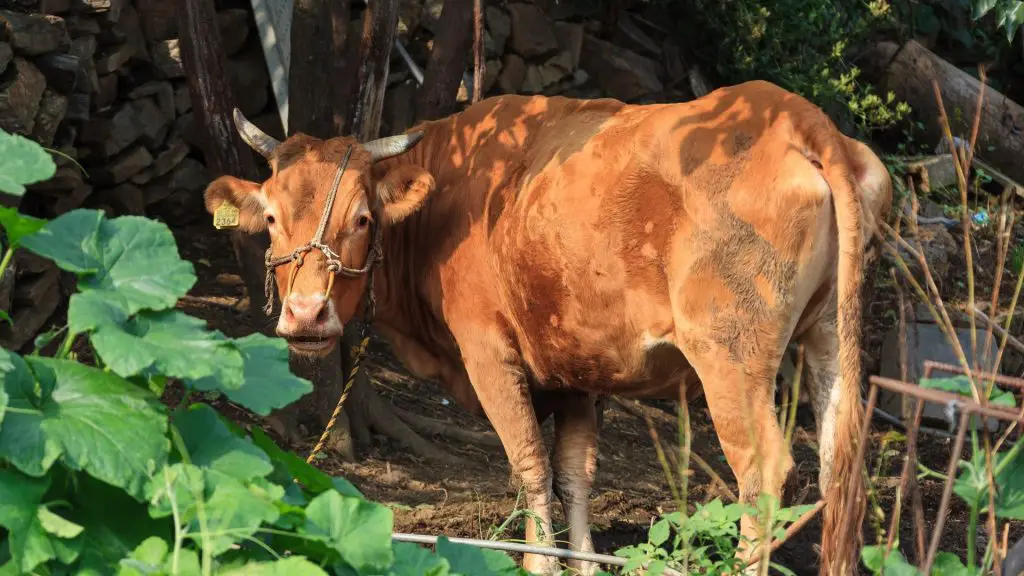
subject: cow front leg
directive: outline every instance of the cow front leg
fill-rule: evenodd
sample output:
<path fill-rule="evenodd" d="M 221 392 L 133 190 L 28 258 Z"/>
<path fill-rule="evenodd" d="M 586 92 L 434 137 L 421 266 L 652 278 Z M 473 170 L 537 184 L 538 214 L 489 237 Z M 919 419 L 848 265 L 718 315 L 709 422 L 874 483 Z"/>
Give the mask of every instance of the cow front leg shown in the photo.
<path fill-rule="evenodd" d="M 562 505 L 569 527 L 570 550 L 594 553 L 589 523 L 589 498 L 597 467 L 598 439 L 597 411 L 594 398 L 585 394 L 570 393 L 564 395 L 555 412 L 555 436 L 554 455 L 555 491 Z M 597 563 L 572 560 L 567 565 L 585 576 L 591 576 L 597 572 Z"/>
<path fill-rule="evenodd" d="M 552 473 L 541 431 L 522 369 L 516 362 L 517 358 L 507 344 L 496 338 L 488 343 L 488 338 L 478 332 L 466 345 L 459 344 L 468 374 L 483 409 L 501 441 L 513 471 L 522 481 L 526 497 L 527 516 L 525 540 L 527 544 L 555 547 L 552 525 L 552 504 L 553 498 Z M 554 557 L 525 553 L 522 567 L 532 573 L 547 576 L 559 573 L 558 562 Z"/>

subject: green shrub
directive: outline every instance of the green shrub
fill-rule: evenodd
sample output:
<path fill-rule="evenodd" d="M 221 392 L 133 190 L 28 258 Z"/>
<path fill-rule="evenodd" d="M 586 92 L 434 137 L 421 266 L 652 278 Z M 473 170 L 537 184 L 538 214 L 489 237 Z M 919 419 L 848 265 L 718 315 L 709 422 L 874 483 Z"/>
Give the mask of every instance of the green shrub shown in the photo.
<path fill-rule="evenodd" d="M 906 116 L 910 109 L 907 104 L 896 101 L 892 94 L 878 94 L 873 87 L 860 81 L 860 70 L 849 63 L 851 51 L 860 47 L 877 28 L 892 25 L 889 4 L 883 0 L 774 0 L 693 0 L 691 8 L 678 18 L 692 39 L 690 46 L 698 55 L 699 60 L 714 68 L 723 81 L 731 84 L 756 79 L 768 80 L 809 99 L 838 120 L 843 128 L 866 132 L 891 126 Z M 682 4 L 675 0 L 660 0 L 664 5 L 681 9 Z"/>

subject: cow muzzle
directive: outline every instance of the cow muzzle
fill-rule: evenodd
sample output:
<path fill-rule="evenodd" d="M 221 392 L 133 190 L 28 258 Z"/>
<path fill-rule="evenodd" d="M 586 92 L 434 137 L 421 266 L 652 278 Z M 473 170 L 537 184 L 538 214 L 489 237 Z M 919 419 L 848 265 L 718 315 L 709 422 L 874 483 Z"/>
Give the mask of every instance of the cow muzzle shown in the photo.
<path fill-rule="evenodd" d="M 343 328 L 334 309 L 333 304 L 327 294 L 306 295 L 291 293 L 282 301 L 282 309 L 276 330 L 277 334 L 286 340 L 291 350 L 299 354 L 308 355 L 324 355 L 333 350 L 343 332 Z"/>

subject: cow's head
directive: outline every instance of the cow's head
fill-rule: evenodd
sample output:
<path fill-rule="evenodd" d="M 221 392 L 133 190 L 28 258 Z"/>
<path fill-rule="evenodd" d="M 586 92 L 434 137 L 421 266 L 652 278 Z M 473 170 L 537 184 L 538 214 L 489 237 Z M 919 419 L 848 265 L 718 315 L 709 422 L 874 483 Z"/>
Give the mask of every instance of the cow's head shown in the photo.
<path fill-rule="evenodd" d="M 271 267 L 282 308 L 275 331 L 287 340 L 293 352 L 306 355 L 324 355 L 334 348 L 346 324 L 355 315 L 367 288 L 367 274 L 357 272 L 370 266 L 374 239 L 380 228 L 398 222 L 416 210 L 435 187 L 432 175 L 416 165 L 400 165 L 383 175 L 375 162 L 410 151 L 423 134 L 407 134 L 360 143 L 350 136 L 322 140 L 298 133 L 279 143 L 234 111 L 234 121 L 244 141 L 268 160 L 273 174 L 261 184 L 223 175 L 209 184 L 204 194 L 206 209 L 216 217 L 227 214 L 227 224 L 251 234 L 268 230 L 271 243 L 271 259 L 287 257 L 315 240 L 330 192 L 343 167 L 321 242 L 335 254 L 342 267 L 340 274 L 331 274 L 325 254 L 318 248 L 302 252 L 301 266 L 297 259 Z"/>

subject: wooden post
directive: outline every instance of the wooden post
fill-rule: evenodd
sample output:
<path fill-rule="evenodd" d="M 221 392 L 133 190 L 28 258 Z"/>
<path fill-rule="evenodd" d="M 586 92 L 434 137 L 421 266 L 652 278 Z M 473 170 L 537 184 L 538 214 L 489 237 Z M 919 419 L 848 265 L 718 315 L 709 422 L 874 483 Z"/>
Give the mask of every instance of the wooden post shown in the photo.
<path fill-rule="evenodd" d="M 485 63 L 483 42 L 484 14 L 482 0 L 474 0 L 473 29 L 473 43 L 474 65 L 473 88 L 471 102 L 476 103 L 480 101 L 482 97 L 484 89 Z"/>
<path fill-rule="evenodd" d="M 454 110 L 458 89 L 465 70 L 468 56 L 471 46 L 473 23 L 473 11 L 463 2 L 448 1 L 444 3 L 438 25 L 438 33 L 434 39 L 423 82 L 417 102 L 417 120 L 431 120 L 451 114 Z"/>
<path fill-rule="evenodd" d="M 208 168 L 216 175 L 229 174 L 245 179 L 258 180 L 258 175 L 253 153 L 237 134 L 232 118 L 234 100 L 227 74 L 226 63 L 213 4 L 207 0 L 178 0 L 177 18 L 181 37 L 182 59 L 195 112 L 195 120 L 207 136 L 201 139 Z M 236 231 L 230 235 L 250 301 L 250 310 L 256 326 L 268 325 L 262 311 L 265 302 L 263 286 L 263 257 L 270 240 L 266 234 L 252 236 Z"/>
<path fill-rule="evenodd" d="M 340 135 L 339 119 L 343 125 L 345 111 L 336 109 L 337 97 L 347 90 L 354 88 L 354 78 L 346 78 L 343 72 L 345 61 L 337 58 L 346 51 L 344 31 L 339 37 L 339 23 L 343 31 L 348 25 L 348 0 L 294 0 L 290 38 L 289 93 L 289 134 L 302 133 L 324 139 Z M 293 372 L 314 382 L 315 392 L 303 400 L 298 412 L 313 415 L 318 427 L 325 427 L 342 392 L 349 365 L 349 348 L 343 344 L 325 357 L 309 361 L 293 361 L 290 366 Z M 330 437 L 328 447 L 350 461 L 355 461 L 355 448 L 348 416 L 344 411 L 340 416 Z"/>
<path fill-rule="evenodd" d="M 360 64 L 358 77 L 359 90 L 350 133 L 357 136 L 359 140 L 365 142 L 376 138 L 379 133 L 391 51 L 394 42 L 398 20 L 398 0 L 375 0 L 369 3 L 363 15 L 363 25 L 360 54 Z"/>
<path fill-rule="evenodd" d="M 291 48 L 288 78 L 289 90 L 289 135 L 301 132 L 320 138 L 333 137 L 333 117 L 330 75 L 334 33 L 328 0 L 293 0 L 293 6 L 290 39 Z M 340 5 L 345 2 L 333 2 Z"/>

